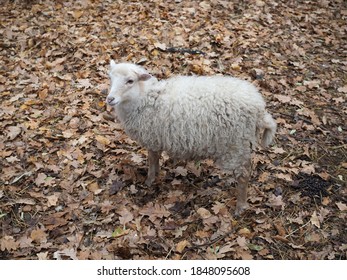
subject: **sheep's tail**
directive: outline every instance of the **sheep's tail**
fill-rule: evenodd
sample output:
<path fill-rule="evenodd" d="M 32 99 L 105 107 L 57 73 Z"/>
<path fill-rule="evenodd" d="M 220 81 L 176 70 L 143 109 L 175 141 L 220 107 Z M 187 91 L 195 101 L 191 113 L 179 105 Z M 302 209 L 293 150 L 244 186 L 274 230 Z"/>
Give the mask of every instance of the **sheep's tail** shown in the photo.
<path fill-rule="evenodd" d="M 275 121 L 272 117 L 268 112 L 265 112 L 261 125 L 261 128 L 264 129 L 261 138 L 261 144 L 264 148 L 270 145 L 273 140 L 276 131 L 277 125 Z"/>

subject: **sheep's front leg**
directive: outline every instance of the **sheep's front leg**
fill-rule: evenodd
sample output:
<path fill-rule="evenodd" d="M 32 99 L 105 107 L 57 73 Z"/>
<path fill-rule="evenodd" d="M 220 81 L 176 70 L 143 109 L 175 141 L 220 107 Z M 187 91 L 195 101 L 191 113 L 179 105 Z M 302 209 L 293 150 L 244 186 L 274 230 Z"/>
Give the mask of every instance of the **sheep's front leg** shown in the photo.
<path fill-rule="evenodd" d="M 236 206 L 235 215 L 238 216 L 242 214 L 249 206 L 247 202 L 247 191 L 251 173 L 251 164 L 249 160 L 242 168 L 242 170 L 241 174 L 237 179 L 237 202 Z"/>
<path fill-rule="evenodd" d="M 156 175 L 159 173 L 159 160 L 161 153 L 162 152 L 155 152 L 151 150 L 148 150 L 148 163 L 149 167 L 148 170 L 148 174 L 147 178 L 145 182 L 147 186 L 151 186 L 152 184 L 155 180 Z"/>

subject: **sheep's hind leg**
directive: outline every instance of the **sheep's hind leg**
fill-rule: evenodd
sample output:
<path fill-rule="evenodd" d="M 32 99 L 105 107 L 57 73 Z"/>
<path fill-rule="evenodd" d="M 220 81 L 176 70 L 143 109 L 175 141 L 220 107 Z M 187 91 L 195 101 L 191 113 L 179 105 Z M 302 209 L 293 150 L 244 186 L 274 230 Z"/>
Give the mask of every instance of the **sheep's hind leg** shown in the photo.
<path fill-rule="evenodd" d="M 155 180 L 156 175 L 159 173 L 159 160 L 161 153 L 162 152 L 155 152 L 151 150 L 148 150 L 148 166 L 149 164 L 148 170 L 148 174 L 147 178 L 145 182 L 147 186 L 151 186 L 152 184 Z"/>
<path fill-rule="evenodd" d="M 217 164 L 221 166 L 225 170 L 226 170 L 229 175 L 233 174 L 236 181 L 237 201 L 236 205 L 235 216 L 240 216 L 244 211 L 244 210 L 248 208 L 247 197 L 247 190 L 250 178 L 251 170 L 251 160 L 250 151 L 246 149 L 235 151 L 231 154 L 226 154 L 220 160 Z"/>
<path fill-rule="evenodd" d="M 239 176 L 237 178 L 237 201 L 235 213 L 236 216 L 240 216 L 249 206 L 247 202 L 247 191 L 251 173 L 251 163 L 250 158 L 241 168 L 241 172 Z"/>

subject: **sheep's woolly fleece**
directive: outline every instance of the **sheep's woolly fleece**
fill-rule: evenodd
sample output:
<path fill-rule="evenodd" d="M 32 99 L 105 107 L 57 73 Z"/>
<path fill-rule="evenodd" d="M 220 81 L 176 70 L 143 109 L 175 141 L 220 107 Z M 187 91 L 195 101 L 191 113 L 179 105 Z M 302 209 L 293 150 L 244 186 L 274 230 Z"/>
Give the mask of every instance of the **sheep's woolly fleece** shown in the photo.
<path fill-rule="evenodd" d="M 179 76 L 159 81 L 153 77 L 143 81 L 139 80 L 140 75 L 148 72 L 140 66 L 125 63 L 117 64 L 111 62 L 110 74 L 112 83 L 108 99 L 117 98 L 118 102 L 115 106 L 115 111 L 127 134 L 143 146 L 155 152 L 166 151 L 171 157 L 181 159 L 198 159 L 211 158 L 224 169 L 233 170 L 249 159 L 251 148 L 256 146 L 260 135 L 261 143 L 265 146 L 271 143 L 276 129 L 276 124 L 265 108 L 265 103 L 259 92 L 251 83 L 230 76 Z M 135 82 L 130 89 L 124 84 L 130 79 Z"/>

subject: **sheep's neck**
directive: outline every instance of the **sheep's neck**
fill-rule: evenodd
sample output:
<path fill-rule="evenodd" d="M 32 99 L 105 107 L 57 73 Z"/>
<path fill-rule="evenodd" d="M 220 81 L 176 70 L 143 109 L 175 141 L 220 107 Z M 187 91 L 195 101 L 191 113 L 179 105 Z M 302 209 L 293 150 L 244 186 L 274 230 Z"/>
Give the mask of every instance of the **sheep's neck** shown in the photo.
<path fill-rule="evenodd" d="M 134 114 L 138 114 L 137 112 L 139 107 L 141 103 L 141 99 L 131 99 L 133 100 L 128 100 L 120 104 L 116 109 L 117 115 L 120 121 L 124 123 L 131 119 Z"/>

